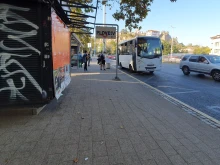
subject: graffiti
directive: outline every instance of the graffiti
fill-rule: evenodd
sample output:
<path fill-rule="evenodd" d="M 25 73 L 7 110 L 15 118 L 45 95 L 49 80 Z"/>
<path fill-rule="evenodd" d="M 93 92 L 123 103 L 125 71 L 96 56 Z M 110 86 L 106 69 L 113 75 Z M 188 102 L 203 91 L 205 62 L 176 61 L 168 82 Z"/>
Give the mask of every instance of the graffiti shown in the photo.
<path fill-rule="evenodd" d="M 9 87 L 5 87 L 1 89 L 0 88 L 0 92 L 6 90 L 10 90 L 11 92 L 10 98 L 16 98 L 16 96 L 18 96 L 24 100 L 27 101 L 29 100 L 19 92 L 19 90 L 24 88 L 25 86 L 25 77 L 21 77 L 21 80 L 23 84 L 23 86 L 19 88 L 16 88 L 14 84 L 13 79 L 7 79 L 7 84 L 8 82 Z"/>
<path fill-rule="evenodd" d="M 15 99 L 19 98 L 25 101 L 29 100 L 19 91 L 26 87 L 26 80 L 29 80 L 34 87 L 42 94 L 42 89 L 38 83 L 23 65 L 19 61 L 19 59 L 30 58 L 33 54 L 27 54 L 21 52 L 27 50 L 35 52 L 35 54 L 41 55 L 41 52 L 26 41 L 24 39 L 35 36 L 37 35 L 39 27 L 27 19 L 13 11 L 20 11 L 27 12 L 31 10 L 28 8 L 19 7 L 7 4 L 0 3 L 0 32 L 7 33 L 7 38 L 0 41 L 0 51 L 2 48 L 3 52 L 0 52 L 0 73 L 1 71 L 0 77 L 5 81 L 8 86 L 4 87 L 0 86 L 0 93 L 3 91 L 10 91 L 10 99 Z M 28 32 L 26 31 L 17 30 L 10 28 L 17 24 L 22 24 L 34 28 Z M 13 77 L 17 76 L 19 74 L 22 85 L 21 87 L 16 87 L 14 82 Z M 6 39 L 15 42 L 23 46 L 14 46 L 13 44 L 9 45 L 7 44 Z M 11 67 L 16 65 L 16 69 L 12 70 Z M 20 53 L 14 53 L 15 51 Z"/>
<path fill-rule="evenodd" d="M 29 50 L 27 49 L 33 50 L 39 54 L 40 56 L 40 51 L 35 48 L 23 40 L 21 39 L 24 38 L 30 37 L 38 34 L 36 30 L 33 30 L 29 32 L 17 31 L 6 27 L 5 25 L 15 24 L 20 23 L 26 24 L 34 28 L 35 29 L 39 29 L 39 27 L 26 19 L 11 11 L 9 10 L 11 9 L 23 11 L 29 11 L 29 9 L 27 8 L 23 8 L 5 4 L 0 4 L 0 19 L 4 20 L 3 24 L 0 24 L 0 29 L 1 31 L 10 33 L 14 34 L 16 35 L 7 35 L 9 39 L 15 40 L 21 43 L 27 47 L 17 48 L 11 48 L 4 45 L 4 41 L 1 41 L 0 44 L 0 48 L 3 48 L 1 49 L 9 51 L 12 50 Z M 10 20 L 7 19 L 10 18 Z M 11 20 L 12 19 L 14 20 Z"/>

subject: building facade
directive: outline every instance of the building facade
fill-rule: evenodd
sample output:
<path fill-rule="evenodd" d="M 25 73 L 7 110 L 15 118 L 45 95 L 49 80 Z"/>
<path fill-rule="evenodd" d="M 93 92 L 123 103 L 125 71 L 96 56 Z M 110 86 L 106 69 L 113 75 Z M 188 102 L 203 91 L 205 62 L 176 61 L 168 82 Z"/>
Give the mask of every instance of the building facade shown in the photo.
<path fill-rule="evenodd" d="M 149 30 L 146 32 L 146 36 L 154 36 L 159 37 L 160 35 L 160 31 L 153 30 Z"/>
<path fill-rule="evenodd" d="M 220 55 L 220 35 L 216 35 L 216 36 L 211 37 L 211 50 L 210 54 L 219 55 Z"/>

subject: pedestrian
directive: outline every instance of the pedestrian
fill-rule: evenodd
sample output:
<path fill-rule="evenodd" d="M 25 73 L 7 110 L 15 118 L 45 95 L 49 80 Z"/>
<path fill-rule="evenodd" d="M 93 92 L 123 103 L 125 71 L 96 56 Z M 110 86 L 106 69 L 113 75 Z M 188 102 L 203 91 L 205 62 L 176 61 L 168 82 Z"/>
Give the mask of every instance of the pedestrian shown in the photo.
<path fill-rule="evenodd" d="M 99 53 L 97 60 L 97 64 L 100 65 L 102 64 L 100 63 L 101 61 L 100 57 L 101 55 Z"/>
<path fill-rule="evenodd" d="M 88 66 L 90 66 L 90 63 L 91 57 L 89 52 L 87 56 L 88 62 Z"/>
<path fill-rule="evenodd" d="M 100 66 L 100 70 L 103 70 L 101 69 L 105 70 L 105 57 L 103 53 L 100 55 L 100 64 L 101 62 Z"/>
<path fill-rule="evenodd" d="M 79 68 L 82 68 L 83 58 L 81 54 L 79 52 L 78 56 L 79 66 Z"/>
<path fill-rule="evenodd" d="M 87 71 L 87 51 L 85 49 L 83 57 L 84 68 L 84 71 Z"/>

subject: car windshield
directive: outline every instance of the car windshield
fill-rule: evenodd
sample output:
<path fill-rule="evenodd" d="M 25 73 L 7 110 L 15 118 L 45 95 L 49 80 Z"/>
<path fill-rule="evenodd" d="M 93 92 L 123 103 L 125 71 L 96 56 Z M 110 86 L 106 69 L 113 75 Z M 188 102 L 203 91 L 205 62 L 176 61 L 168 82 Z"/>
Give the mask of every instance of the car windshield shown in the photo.
<path fill-rule="evenodd" d="M 162 56 L 162 52 L 160 39 L 156 38 L 138 38 L 138 47 L 137 45 L 138 51 L 138 55 L 142 57 L 143 58 L 154 58 L 158 56 Z"/>
<path fill-rule="evenodd" d="M 220 63 L 220 56 L 207 56 L 207 57 L 210 62 L 215 64 Z"/>

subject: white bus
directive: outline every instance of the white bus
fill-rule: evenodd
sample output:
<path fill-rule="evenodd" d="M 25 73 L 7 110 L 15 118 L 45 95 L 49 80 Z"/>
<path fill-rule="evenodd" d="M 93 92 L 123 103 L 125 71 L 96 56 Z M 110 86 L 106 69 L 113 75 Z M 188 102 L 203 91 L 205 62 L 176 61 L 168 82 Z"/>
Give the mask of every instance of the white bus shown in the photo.
<path fill-rule="evenodd" d="M 119 44 L 119 63 L 118 63 L 121 68 L 128 68 L 131 72 L 135 71 L 136 72 L 140 71 L 143 72 L 148 72 L 152 74 L 155 71 L 161 70 L 162 60 L 162 52 L 163 46 L 160 40 L 160 38 L 151 36 L 144 36 L 142 37 L 137 37 L 133 39 L 124 41 L 120 43 Z"/>

